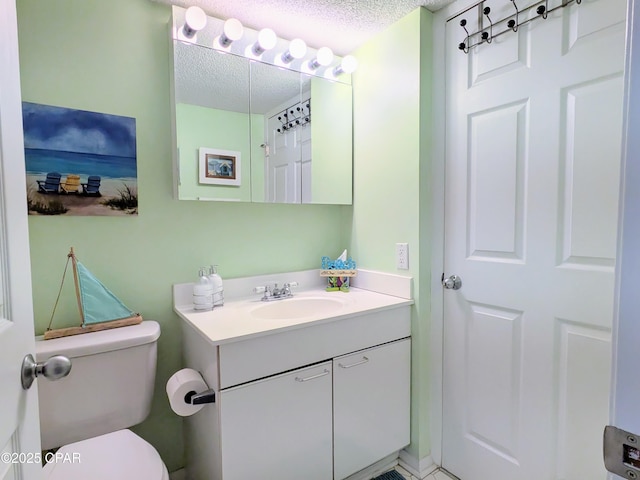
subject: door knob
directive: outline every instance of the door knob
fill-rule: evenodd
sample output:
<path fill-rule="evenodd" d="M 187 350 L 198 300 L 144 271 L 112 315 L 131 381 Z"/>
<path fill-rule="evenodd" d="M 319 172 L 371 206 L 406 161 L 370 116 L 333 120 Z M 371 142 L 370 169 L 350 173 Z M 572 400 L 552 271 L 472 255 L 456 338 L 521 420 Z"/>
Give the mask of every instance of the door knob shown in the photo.
<path fill-rule="evenodd" d="M 67 356 L 58 355 L 51 357 L 44 362 L 36 363 L 32 355 L 28 353 L 23 360 L 21 372 L 21 379 L 22 387 L 26 390 L 30 388 L 35 378 L 41 375 L 50 380 L 54 381 L 67 376 L 70 372 L 72 365 L 71 361 Z"/>
<path fill-rule="evenodd" d="M 443 273 L 442 278 L 442 284 L 445 289 L 451 289 L 456 290 L 460 289 L 462 285 L 462 281 L 460 277 L 456 275 L 453 275 L 445 279 Z"/>

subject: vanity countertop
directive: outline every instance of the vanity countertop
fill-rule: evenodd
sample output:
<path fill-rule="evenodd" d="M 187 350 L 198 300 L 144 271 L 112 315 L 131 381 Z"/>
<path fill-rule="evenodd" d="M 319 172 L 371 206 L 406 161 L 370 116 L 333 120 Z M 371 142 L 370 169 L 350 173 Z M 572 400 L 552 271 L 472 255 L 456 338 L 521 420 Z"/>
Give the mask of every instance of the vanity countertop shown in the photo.
<path fill-rule="evenodd" d="M 217 307 L 212 311 L 201 312 L 194 310 L 191 304 L 176 304 L 173 309 L 181 318 L 192 325 L 213 344 L 218 345 L 310 326 L 316 324 L 336 321 L 368 313 L 376 312 L 414 304 L 413 300 L 352 287 L 348 293 L 340 292 L 327 292 L 322 289 L 317 289 L 295 292 L 294 297 L 265 303 L 256 297 L 235 299 L 227 302 L 221 307 Z M 269 308 L 276 312 L 279 308 L 299 310 L 296 305 L 305 304 L 304 313 L 285 318 L 270 313 Z M 326 304 L 331 308 L 323 308 Z M 315 303 L 320 307 L 314 308 Z M 293 302 L 286 306 L 286 302 Z M 260 314 L 267 311 L 267 315 Z"/>

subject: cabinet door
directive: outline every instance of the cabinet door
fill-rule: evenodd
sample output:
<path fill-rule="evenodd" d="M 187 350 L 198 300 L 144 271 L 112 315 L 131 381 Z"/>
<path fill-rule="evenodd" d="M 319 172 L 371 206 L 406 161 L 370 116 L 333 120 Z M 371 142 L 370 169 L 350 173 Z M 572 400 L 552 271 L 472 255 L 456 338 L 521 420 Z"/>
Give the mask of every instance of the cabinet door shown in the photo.
<path fill-rule="evenodd" d="M 410 440 L 410 338 L 375 347 L 333 359 L 334 401 L 334 476 L 336 480 L 342 479 L 364 468 L 407 445 Z"/>
<path fill-rule="evenodd" d="M 298 480 L 303 477 L 307 480 L 327 480 L 332 478 L 332 365 L 330 361 L 312 367 L 308 367 L 225 390 L 220 393 L 220 411 L 223 479 L 228 480 L 272 479 L 285 480 Z"/>

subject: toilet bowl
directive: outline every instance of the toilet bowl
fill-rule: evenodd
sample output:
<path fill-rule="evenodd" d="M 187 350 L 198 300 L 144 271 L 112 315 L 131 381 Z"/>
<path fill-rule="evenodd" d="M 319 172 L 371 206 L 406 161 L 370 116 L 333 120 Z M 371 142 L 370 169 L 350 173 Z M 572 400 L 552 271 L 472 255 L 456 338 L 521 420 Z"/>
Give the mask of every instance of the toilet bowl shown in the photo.
<path fill-rule="evenodd" d="M 52 480 L 168 480 L 169 476 L 167 470 L 158 453 L 150 444 L 129 430 L 125 429 L 63 446 L 57 451 L 55 456 L 51 456 L 51 462 L 46 464 L 43 470 L 45 479 Z"/>
<path fill-rule="evenodd" d="M 160 333 L 158 322 L 145 321 L 137 325 L 44 341 L 41 337 L 36 339 L 36 361 L 41 362 L 54 355 L 65 355 L 73 361 L 70 375 L 55 382 L 38 381 L 42 450 L 50 450 L 59 447 L 54 454 L 44 455 L 48 463 L 42 468 L 46 480 L 169 480 L 168 472 L 155 448 L 127 428 L 142 422 L 148 416 L 154 389 L 157 353 L 157 343 Z"/>

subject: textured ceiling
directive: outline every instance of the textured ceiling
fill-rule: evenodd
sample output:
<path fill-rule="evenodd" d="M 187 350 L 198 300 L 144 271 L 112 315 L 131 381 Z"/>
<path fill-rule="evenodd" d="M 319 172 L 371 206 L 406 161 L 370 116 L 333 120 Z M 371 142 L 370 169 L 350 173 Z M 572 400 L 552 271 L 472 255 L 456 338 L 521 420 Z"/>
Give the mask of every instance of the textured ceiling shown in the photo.
<path fill-rule="evenodd" d="M 452 2 L 454 0 L 155 0 L 161 3 L 172 4 L 186 7 L 197 4 L 210 15 L 221 19 L 238 18 L 245 26 L 258 30 L 265 27 L 271 27 L 279 37 L 287 39 L 302 38 L 313 48 L 328 46 L 338 55 L 344 56 L 378 33 L 416 8 L 422 6 L 434 11 Z"/>
<path fill-rule="evenodd" d="M 304 78 L 297 72 L 258 62 L 249 63 L 242 57 L 224 54 L 212 49 L 174 41 L 175 95 L 176 102 L 242 113 L 263 114 L 272 110 L 277 106 L 297 96 L 300 97 L 302 91 L 308 88 L 309 77 Z M 251 89 L 249 83 L 251 77 Z"/>

